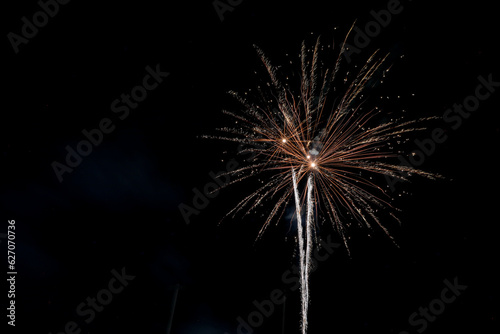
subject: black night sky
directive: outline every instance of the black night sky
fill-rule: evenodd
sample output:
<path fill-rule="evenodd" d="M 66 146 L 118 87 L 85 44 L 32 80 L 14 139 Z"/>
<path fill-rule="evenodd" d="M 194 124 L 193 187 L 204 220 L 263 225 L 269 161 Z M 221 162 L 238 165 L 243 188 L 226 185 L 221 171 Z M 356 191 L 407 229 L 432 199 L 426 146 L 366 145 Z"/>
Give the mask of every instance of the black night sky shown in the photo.
<path fill-rule="evenodd" d="M 15 219 L 16 291 L 15 327 L 7 325 L 9 284 L 2 284 L 2 320 L 9 333 L 169 333 L 173 334 L 300 333 L 300 296 L 295 284 L 293 268 L 297 263 L 290 218 L 285 217 L 268 229 L 261 240 L 254 242 L 262 223 L 261 213 L 227 220 L 220 226 L 218 221 L 256 185 L 251 182 L 223 189 L 186 224 L 178 205 L 193 205 L 194 189 L 203 189 L 213 174 L 225 170 L 227 161 L 237 157 L 236 145 L 200 138 L 228 122 L 221 110 L 238 110 L 239 106 L 227 93 L 230 89 L 242 92 L 255 87 L 264 71 L 253 46 L 257 44 L 276 65 L 295 58 L 303 39 L 312 44 L 319 34 L 327 44 L 334 40 L 339 44 L 355 20 L 359 30 L 375 24 L 381 29 L 342 66 L 361 64 L 376 49 L 394 56 L 385 83 L 372 89 L 368 102 L 392 114 L 404 110 L 412 117 L 442 116 L 455 105 L 483 97 L 470 114 L 448 113 L 449 118 L 435 121 L 417 139 L 431 138 L 433 128 L 442 128 L 445 137 L 418 167 L 445 176 L 438 182 L 415 177 L 407 184 L 398 183 L 395 202 L 402 225 L 386 222 L 399 248 L 378 228 L 368 237 L 366 229 L 351 230 L 350 257 L 344 247 L 332 247 L 342 241 L 328 224 L 321 225 L 320 235 L 332 251 L 311 275 L 310 333 L 498 333 L 500 321 L 498 259 L 498 147 L 500 136 L 500 85 L 498 12 L 494 3 L 485 1 L 440 3 L 421 1 L 279 1 L 245 0 L 90 2 L 79 1 L 31 0 L 5 3 L 2 11 L 3 99 L 1 126 L 0 233 L 3 277 L 7 279 L 7 221 Z M 85 137 L 84 131 L 94 134 L 91 152 L 58 177 L 53 169 L 54 161 L 64 165 L 68 147 L 74 150 Z M 384 28 L 375 21 L 374 14 L 389 8 L 394 11 Z M 277 289 L 287 295 L 285 305 L 268 302 Z M 122 98 L 133 93 L 141 97 L 138 103 Z M 354 46 L 354 32 L 348 42 Z M 269 309 L 259 311 L 258 303 Z M 408 145 L 409 152 L 419 147 Z"/>

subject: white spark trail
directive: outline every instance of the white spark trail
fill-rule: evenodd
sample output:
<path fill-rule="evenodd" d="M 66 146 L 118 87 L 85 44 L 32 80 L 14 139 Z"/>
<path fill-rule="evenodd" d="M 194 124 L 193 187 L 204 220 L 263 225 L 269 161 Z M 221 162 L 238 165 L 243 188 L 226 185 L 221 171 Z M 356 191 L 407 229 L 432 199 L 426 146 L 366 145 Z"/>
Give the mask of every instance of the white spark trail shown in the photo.
<path fill-rule="evenodd" d="M 300 278 L 302 310 L 302 329 L 304 334 L 305 334 L 307 322 L 307 305 L 306 301 L 308 296 L 308 290 L 306 272 L 305 258 L 306 253 L 304 250 L 304 235 L 302 223 L 301 209 L 301 205 L 298 187 L 297 182 L 296 173 L 294 168 L 292 168 L 292 176 L 294 193 L 295 199 L 297 222 L 297 237 L 299 246 Z"/>
<path fill-rule="evenodd" d="M 306 200 L 307 204 L 306 221 L 305 232 L 302 223 L 302 218 L 300 197 L 299 193 L 296 173 L 294 168 L 292 168 L 292 179 L 296 209 L 297 223 L 297 234 L 299 249 L 300 275 L 301 296 L 302 316 L 302 333 L 306 334 L 307 330 L 308 321 L 307 321 L 309 301 L 309 277 L 311 266 L 311 259 L 313 243 L 313 217 L 314 209 L 313 186 L 313 174 L 309 174 L 307 182 L 307 196 Z"/>
<path fill-rule="evenodd" d="M 307 317 L 309 302 L 309 277 L 311 266 L 311 259 L 313 244 L 313 222 L 314 205 L 313 190 L 313 175 L 311 172 L 308 177 L 307 184 L 307 205 L 306 228 L 306 245 L 304 269 L 304 285 L 302 297 L 303 311 L 304 312 L 302 328 L 302 333 L 306 334 L 307 328 Z"/>

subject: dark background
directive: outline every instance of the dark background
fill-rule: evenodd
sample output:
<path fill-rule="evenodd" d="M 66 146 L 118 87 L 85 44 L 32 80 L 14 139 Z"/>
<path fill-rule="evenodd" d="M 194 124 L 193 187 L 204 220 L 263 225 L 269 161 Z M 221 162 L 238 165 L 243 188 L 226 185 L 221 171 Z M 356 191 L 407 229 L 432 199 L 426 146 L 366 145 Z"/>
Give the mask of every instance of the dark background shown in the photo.
<path fill-rule="evenodd" d="M 192 187 L 201 189 L 210 180 L 209 171 L 222 171 L 235 146 L 198 138 L 225 122 L 221 110 L 235 105 L 227 90 L 243 91 L 254 86 L 260 62 L 252 46 L 257 43 L 276 64 L 297 54 L 302 39 L 312 42 L 311 33 L 340 41 L 356 18 L 360 28 L 373 19 L 369 11 L 387 8 L 387 1 L 270 1 L 245 0 L 220 20 L 211 1 L 72 2 L 61 6 L 58 14 L 15 54 L 6 36 L 10 32 L 20 33 L 22 16 L 30 17 L 41 9 L 36 1 L 6 2 L 2 11 L 3 91 L 1 121 L 1 233 L 6 233 L 7 219 L 16 219 L 17 271 L 17 332 L 60 333 L 68 321 L 77 321 L 83 333 L 166 333 L 176 283 L 180 284 L 171 333 L 237 333 L 237 318 L 256 310 L 251 301 L 268 299 L 273 288 L 289 289 L 280 276 L 294 264 L 293 234 L 285 218 L 254 244 L 262 219 L 259 214 L 216 224 L 246 192 L 246 187 L 226 188 L 186 225 L 177 206 L 192 203 Z M 353 230 L 350 258 L 341 246 L 311 277 L 310 333 L 385 333 L 416 332 L 407 321 L 411 314 L 440 296 L 444 279 L 457 280 L 468 288 L 426 329 L 425 333 L 498 333 L 499 309 L 497 225 L 498 188 L 499 92 L 494 94 L 455 131 L 438 122 L 450 136 L 420 168 L 445 175 L 446 179 L 434 182 L 415 178 L 413 183 L 397 186 L 411 194 L 396 199 L 402 226 L 388 224 L 400 248 L 379 232 L 369 239 L 365 231 Z M 445 110 L 474 92 L 479 74 L 500 81 L 498 42 L 498 13 L 494 5 L 485 1 L 442 3 L 404 0 L 403 9 L 353 61 L 360 62 L 376 49 L 405 55 L 394 60 L 392 71 L 379 90 L 385 96 L 402 97 L 378 104 L 389 112 L 404 109 L 416 116 L 442 116 Z M 108 116 L 117 127 L 71 174 L 64 174 L 64 182 L 58 182 L 50 163 L 64 160 L 66 144 L 74 147 L 83 138 L 81 130 L 94 128 Z M 157 66 L 171 74 L 122 122 L 110 110 L 111 102 L 143 81 L 146 66 Z M 107 286 L 113 269 L 123 269 L 135 278 L 89 325 L 75 312 L 77 305 Z M 285 333 L 299 333 L 299 293 L 288 291 L 285 318 Z M 282 309 L 280 305 L 255 333 L 281 333 Z M 327 224 L 320 233 L 341 242 Z M 1 238 L 3 260 L 6 240 Z"/>

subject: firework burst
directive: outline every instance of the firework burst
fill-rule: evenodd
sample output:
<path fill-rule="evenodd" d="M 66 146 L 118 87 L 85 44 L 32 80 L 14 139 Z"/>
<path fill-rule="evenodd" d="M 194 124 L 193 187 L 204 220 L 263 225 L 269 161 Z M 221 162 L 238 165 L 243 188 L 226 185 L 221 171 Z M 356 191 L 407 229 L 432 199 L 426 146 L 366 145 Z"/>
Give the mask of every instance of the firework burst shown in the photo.
<path fill-rule="evenodd" d="M 377 53 L 371 55 L 364 65 L 353 73 L 347 71 L 340 83 L 341 89 L 335 86 L 339 76 L 343 54 L 345 50 L 345 40 L 333 62 L 333 66 L 326 66 L 320 55 L 325 49 L 318 38 L 310 50 L 303 41 L 299 59 L 300 67 L 295 84 L 279 78 L 278 71 L 259 48 L 255 47 L 267 71 L 270 80 L 263 85 L 258 87 L 254 102 L 235 92 L 230 92 L 243 106 L 241 112 L 223 111 L 235 119 L 235 126 L 220 128 L 227 135 L 206 137 L 242 143 L 245 148 L 239 153 L 252 153 L 252 163 L 227 173 L 234 178 L 228 185 L 257 175 L 266 180 L 229 212 L 228 217 L 241 212 L 245 215 L 253 211 L 265 201 L 272 200 L 271 208 L 258 235 L 259 238 L 273 220 L 279 221 L 291 199 L 294 203 L 299 256 L 302 306 L 302 332 L 306 334 L 309 297 L 309 277 L 312 250 L 316 237 L 316 223 L 318 217 L 331 222 L 334 228 L 342 238 L 348 250 L 347 229 L 352 221 L 371 230 L 374 225 L 379 227 L 390 237 L 377 213 L 383 210 L 397 220 L 393 213 L 395 209 L 390 203 L 391 197 L 377 180 L 383 180 L 385 176 L 406 181 L 411 173 L 433 179 L 439 176 L 393 162 L 400 152 L 391 150 L 390 141 L 402 141 L 407 134 L 424 128 L 415 125 L 424 119 L 406 121 L 399 119 L 384 122 L 379 109 L 363 110 L 363 92 L 377 81 L 376 77 L 388 69 L 383 69 L 387 56 L 377 57 Z"/>

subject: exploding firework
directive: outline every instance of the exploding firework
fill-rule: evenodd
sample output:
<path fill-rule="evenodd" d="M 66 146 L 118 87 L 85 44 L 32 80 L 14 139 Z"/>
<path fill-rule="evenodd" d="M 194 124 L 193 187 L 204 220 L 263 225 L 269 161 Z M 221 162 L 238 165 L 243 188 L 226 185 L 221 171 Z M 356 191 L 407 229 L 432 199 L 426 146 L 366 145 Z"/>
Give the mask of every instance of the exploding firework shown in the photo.
<path fill-rule="evenodd" d="M 259 48 L 255 47 L 267 71 L 270 80 L 258 88 L 253 100 L 234 92 L 230 92 L 243 106 L 241 112 L 223 111 L 235 119 L 235 126 L 220 128 L 227 135 L 206 137 L 243 143 L 244 149 L 239 153 L 253 153 L 252 163 L 227 173 L 234 178 L 228 185 L 257 175 L 265 181 L 226 215 L 233 216 L 241 211 L 245 215 L 254 211 L 265 201 L 272 201 L 270 210 L 258 235 L 259 238 L 273 220 L 279 221 L 290 201 L 294 201 L 300 269 L 302 313 L 302 332 L 306 334 L 309 297 L 309 274 L 318 218 L 331 222 L 348 249 L 347 229 L 353 221 L 370 229 L 376 224 L 390 237 L 388 231 L 379 218 L 379 212 L 384 211 L 398 221 L 393 213 L 396 209 L 391 204 L 391 195 L 379 183 L 385 176 L 405 181 L 411 173 L 433 179 L 439 176 L 393 162 L 400 152 L 395 150 L 393 142 L 402 142 L 409 133 L 423 129 L 415 124 L 427 119 L 409 120 L 397 119 L 385 120 L 383 113 L 377 108 L 365 111 L 363 92 L 374 84 L 378 75 L 384 75 L 387 56 L 378 57 L 376 53 L 370 56 L 366 63 L 353 73 L 341 71 L 342 56 L 346 49 L 344 40 L 330 67 L 320 56 L 326 49 L 333 50 L 333 47 L 323 47 L 319 38 L 310 50 L 303 41 L 299 59 L 300 66 L 294 82 L 279 79 L 278 71 Z M 340 90 L 336 85 L 341 72 L 343 78 L 340 82 Z"/>

